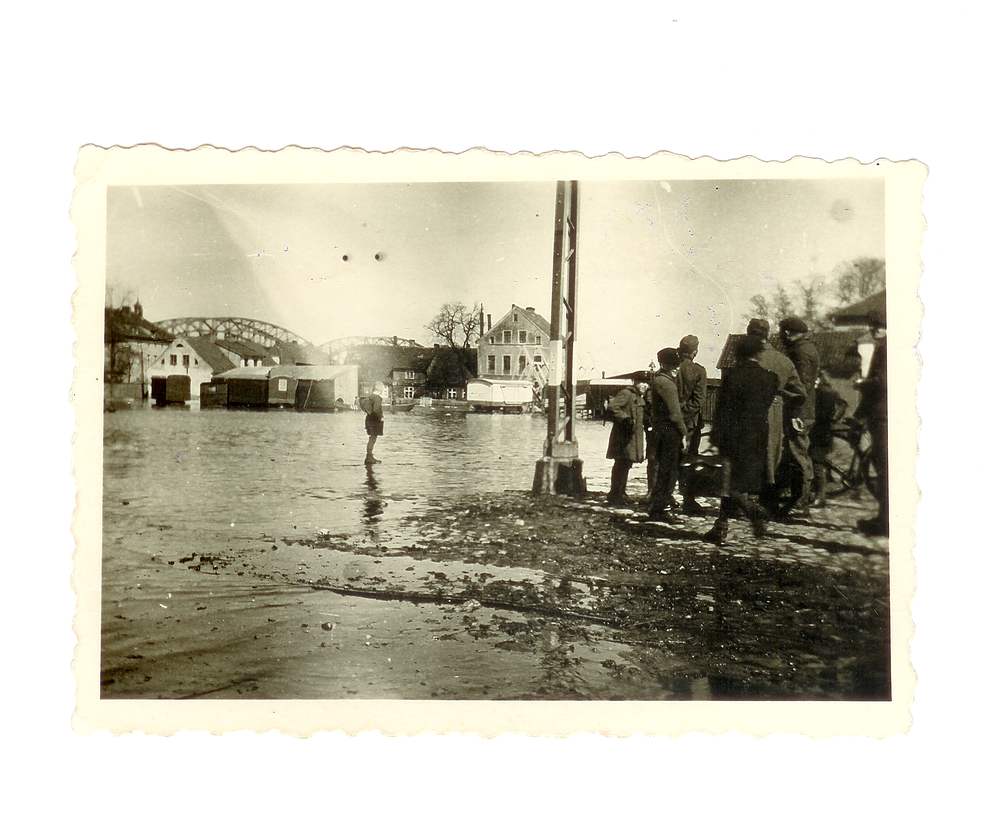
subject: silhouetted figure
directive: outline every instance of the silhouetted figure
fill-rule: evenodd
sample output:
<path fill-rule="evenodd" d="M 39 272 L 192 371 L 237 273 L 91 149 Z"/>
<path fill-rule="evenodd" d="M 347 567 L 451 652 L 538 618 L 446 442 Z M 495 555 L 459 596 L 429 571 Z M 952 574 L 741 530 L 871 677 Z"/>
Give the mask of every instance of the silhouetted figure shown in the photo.
<path fill-rule="evenodd" d="M 770 326 L 767 320 L 756 318 L 749 321 L 746 331 L 748 336 L 758 338 L 764 345 L 755 358 L 760 366 L 774 373 L 778 378 L 778 389 L 768 415 L 768 448 L 767 481 L 761 493 L 761 501 L 772 515 L 777 514 L 778 496 L 776 480 L 785 438 L 786 427 L 794 427 L 806 397 L 805 389 L 794 365 L 790 359 L 773 348 L 767 341 Z"/>
<path fill-rule="evenodd" d="M 782 343 L 799 376 L 806 395 L 797 416 L 798 422 L 790 419 L 787 428 L 789 451 L 797 469 L 792 476 L 791 498 L 793 502 L 791 508 L 808 512 L 813 478 L 813 464 L 810 455 L 810 434 L 815 421 L 815 389 L 819 371 L 819 353 L 809 334 L 808 325 L 800 318 L 794 316 L 783 319 L 779 325 Z"/>
<path fill-rule="evenodd" d="M 611 487 L 607 499 L 608 503 L 614 505 L 626 505 L 632 503 L 626 492 L 628 477 L 632 464 L 644 461 L 644 403 L 643 396 L 647 386 L 642 379 L 645 373 L 637 372 L 632 375 L 633 385 L 623 389 L 609 402 L 607 410 L 612 416 L 614 420 L 606 456 L 614 461 L 611 478 Z"/>
<path fill-rule="evenodd" d="M 875 339 L 875 346 L 867 377 L 860 385 L 861 397 L 854 416 L 867 424 L 872 440 L 871 458 L 877 476 L 878 515 L 874 518 L 859 520 L 857 524 L 859 531 L 870 536 L 889 536 L 889 490 L 888 467 L 889 456 L 887 388 L 888 384 L 887 343 L 884 326 L 879 322 L 873 323 L 872 334 Z"/>
<path fill-rule="evenodd" d="M 382 399 L 380 395 L 374 393 L 360 399 L 359 404 L 362 410 L 366 412 L 365 429 L 369 436 L 365 464 L 376 464 L 382 462 L 374 457 L 373 450 L 378 437 L 384 433 L 384 420 L 382 408 Z"/>
<path fill-rule="evenodd" d="M 649 519 L 676 525 L 682 522 L 678 517 L 666 511 L 678 478 L 681 448 L 686 429 L 681 411 L 675 380 L 681 359 L 676 348 L 665 348 L 658 352 L 657 357 L 660 368 L 653 377 L 650 386 L 651 403 L 648 410 L 651 424 L 650 453 L 654 455 L 658 465 L 656 479 L 649 504 Z"/>
<path fill-rule="evenodd" d="M 681 360 L 676 379 L 680 406 L 686 429 L 686 444 L 682 451 L 680 478 L 683 494 L 682 512 L 689 515 L 704 516 L 705 509 L 696 501 L 690 480 L 693 472 L 693 466 L 697 459 L 701 440 L 707 394 L 707 374 L 705 368 L 693 360 L 698 354 L 699 340 L 695 335 L 688 335 L 681 339 L 678 348 Z"/>
<path fill-rule="evenodd" d="M 750 500 L 749 494 L 760 495 L 767 490 L 770 478 L 770 426 L 782 424 L 772 420 L 772 405 L 778 392 L 779 376 L 762 366 L 759 359 L 764 350 L 764 340 L 755 336 L 747 336 L 736 344 L 736 362 L 726 373 L 720 387 L 716 417 L 710 436 L 722 456 L 722 476 L 720 514 L 713 527 L 704 537 L 707 541 L 722 545 L 728 534 L 728 523 L 737 506 L 745 512 L 751 522 L 755 536 L 763 536 L 766 532 L 766 511 L 763 506 Z"/>

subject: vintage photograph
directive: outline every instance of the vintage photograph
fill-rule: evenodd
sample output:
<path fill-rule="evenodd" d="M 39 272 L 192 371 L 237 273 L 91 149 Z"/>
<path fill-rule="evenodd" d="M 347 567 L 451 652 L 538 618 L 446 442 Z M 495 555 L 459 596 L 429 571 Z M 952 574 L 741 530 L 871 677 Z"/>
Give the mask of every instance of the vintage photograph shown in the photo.
<path fill-rule="evenodd" d="M 83 151 L 73 220 L 99 228 L 81 231 L 77 312 L 80 370 L 99 369 L 85 397 L 77 464 L 96 473 L 96 490 L 80 499 L 77 589 L 96 611 L 80 619 L 77 670 L 84 716 L 136 716 L 175 700 L 231 709 L 274 701 L 336 701 L 337 711 L 394 701 L 447 711 L 475 704 L 614 705 L 682 711 L 684 705 L 856 707 L 905 725 L 913 682 L 907 654 L 912 541 L 917 253 L 923 168 L 917 164 L 733 163 L 616 159 L 415 156 L 404 166 L 393 156 L 172 152 L 144 149 Z"/>

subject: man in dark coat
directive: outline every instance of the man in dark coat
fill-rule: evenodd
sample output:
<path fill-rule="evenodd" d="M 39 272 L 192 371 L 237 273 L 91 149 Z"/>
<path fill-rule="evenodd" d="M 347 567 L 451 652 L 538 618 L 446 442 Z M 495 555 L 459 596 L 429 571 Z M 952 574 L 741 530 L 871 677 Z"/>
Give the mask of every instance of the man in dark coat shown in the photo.
<path fill-rule="evenodd" d="M 737 507 L 743 510 L 751 521 L 755 537 L 766 534 L 766 512 L 762 506 L 750 500 L 749 494 L 762 494 L 769 486 L 769 426 L 773 424 L 771 408 L 778 391 L 779 378 L 777 374 L 760 366 L 759 357 L 764 350 L 763 339 L 748 335 L 737 343 L 735 364 L 727 370 L 720 387 L 715 423 L 710 436 L 722 458 L 722 481 L 720 515 L 712 529 L 704 538 L 711 543 L 723 544 L 728 533 L 728 522 Z"/>
<path fill-rule="evenodd" d="M 819 372 L 819 353 L 809 334 L 808 325 L 800 317 L 784 318 L 779 325 L 781 339 L 789 358 L 795 367 L 805 392 L 805 397 L 798 414 L 799 424 L 788 424 L 788 438 L 790 454 L 798 469 L 793 476 L 792 495 L 793 507 L 808 512 L 810 494 L 813 478 L 813 466 L 810 454 L 810 433 L 815 420 L 815 393 Z"/>
<path fill-rule="evenodd" d="M 681 447 L 686 428 L 682 414 L 675 381 L 681 358 L 676 348 L 665 348 L 658 352 L 657 357 L 660 368 L 653 377 L 650 386 L 651 403 L 649 409 L 651 434 L 650 449 L 658 463 L 658 470 L 650 501 L 649 519 L 675 524 L 683 522 L 678 517 L 666 511 L 667 501 L 672 495 L 679 473 Z"/>
<path fill-rule="evenodd" d="M 826 462 L 834 441 L 833 433 L 835 424 L 843 417 L 848 404 L 840 395 L 829 381 L 826 375 L 821 370 L 815 392 L 815 421 L 811 430 L 809 452 L 813 465 L 813 495 L 812 502 L 819 508 L 826 507 L 826 492 L 828 480 Z"/>
<path fill-rule="evenodd" d="M 885 335 L 884 321 L 873 322 L 872 334 L 875 339 L 875 346 L 866 379 L 860 385 L 861 398 L 855 413 L 856 418 L 866 423 L 872 439 L 871 457 L 877 478 L 878 515 L 874 518 L 859 520 L 857 524 L 859 531 L 870 536 L 889 537 L 889 458 L 888 403 L 887 397 L 888 377 L 887 343 Z"/>
<path fill-rule="evenodd" d="M 797 420 L 805 399 L 805 390 L 794 365 L 789 358 L 774 349 L 767 340 L 770 326 L 767 320 L 756 318 L 749 320 L 746 332 L 749 337 L 759 338 L 764 346 L 755 357 L 757 363 L 763 368 L 776 374 L 778 378 L 778 390 L 769 413 L 768 470 L 766 487 L 762 493 L 762 502 L 773 513 L 777 506 L 776 476 L 781 457 L 786 424 L 796 425 L 793 421 Z"/>
<path fill-rule="evenodd" d="M 687 335 L 681 339 L 678 348 L 681 360 L 676 379 L 680 405 L 686 428 L 687 442 L 682 454 L 681 482 L 683 490 L 683 509 L 684 514 L 704 516 L 704 509 L 696 500 L 689 480 L 693 464 L 697 459 L 701 440 L 705 407 L 707 395 L 707 370 L 693 360 L 698 354 L 699 340 L 695 335 Z"/>
<path fill-rule="evenodd" d="M 609 440 L 606 458 L 614 460 L 611 478 L 611 488 L 607 497 L 607 502 L 612 505 L 626 505 L 632 502 L 626 492 L 628 477 L 632 464 L 644 461 L 644 405 L 643 394 L 646 388 L 644 380 L 645 373 L 637 372 L 632 375 L 633 385 L 625 388 L 612 398 L 607 408 L 614 421 Z"/>

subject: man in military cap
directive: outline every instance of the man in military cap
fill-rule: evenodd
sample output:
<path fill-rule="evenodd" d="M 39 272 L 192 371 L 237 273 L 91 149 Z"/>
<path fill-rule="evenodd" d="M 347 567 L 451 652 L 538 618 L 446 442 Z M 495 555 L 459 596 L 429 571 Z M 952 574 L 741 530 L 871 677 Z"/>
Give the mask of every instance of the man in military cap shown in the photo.
<path fill-rule="evenodd" d="M 819 370 L 819 353 L 809 334 L 808 324 L 799 317 L 792 316 L 782 320 L 778 326 L 782 343 L 799 376 L 805 392 L 805 398 L 799 411 L 797 424 L 793 421 L 788 430 L 789 448 L 792 457 L 799 470 L 794 477 L 792 491 L 793 507 L 808 512 L 813 478 L 813 464 L 809 453 L 811 429 L 815 421 L 815 393 Z"/>
<path fill-rule="evenodd" d="M 666 511 L 667 503 L 678 480 L 682 442 L 687 430 L 681 410 L 676 383 L 678 369 L 681 363 L 681 357 L 676 348 L 664 348 L 657 353 L 659 368 L 650 382 L 650 405 L 648 409 L 651 432 L 649 447 L 657 462 L 658 469 L 650 500 L 649 519 L 677 525 L 682 522 L 677 516 Z"/>
<path fill-rule="evenodd" d="M 754 318 L 749 321 L 746 332 L 749 337 L 758 338 L 763 341 L 763 348 L 756 356 L 757 363 L 763 368 L 776 374 L 778 378 L 778 392 L 771 406 L 768 418 L 768 451 L 767 482 L 761 496 L 761 501 L 773 516 L 777 507 L 777 492 L 776 481 L 777 469 L 780 462 L 786 422 L 793 428 L 802 424 L 799 418 L 806 396 L 805 389 L 794 365 L 788 357 L 774 349 L 767 340 L 770 328 L 768 320 Z"/>
<path fill-rule="evenodd" d="M 691 515 L 704 516 L 704 508 L 696 501 L 690 481 L 693 470 L 693 464 L 697 458 L 701 439 L 707 391 L 707 376 L 706 369 L 694 361 L 699 349 L 699 339 L 693 335 L 687 335 L 680 340 L 678 350 L 681 360 L 676 379 L 680 405 L 686 428 L 686 445 L 682 451 L 681 483 L 683 490 L 683 513 Z"/>

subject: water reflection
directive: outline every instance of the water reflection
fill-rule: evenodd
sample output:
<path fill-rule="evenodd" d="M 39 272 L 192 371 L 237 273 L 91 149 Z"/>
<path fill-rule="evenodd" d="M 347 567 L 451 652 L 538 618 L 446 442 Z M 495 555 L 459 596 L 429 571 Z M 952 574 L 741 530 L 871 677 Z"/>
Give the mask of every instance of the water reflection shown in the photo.
<path fill-rule="evenodd" d="M 363 517 L 366 524 L 371 527 L 376 526 L 380 521 L 386 505 L 379 491 L 379 486 L 374 465 L 366 464 L 366 475 L 363 511 Z"/>

